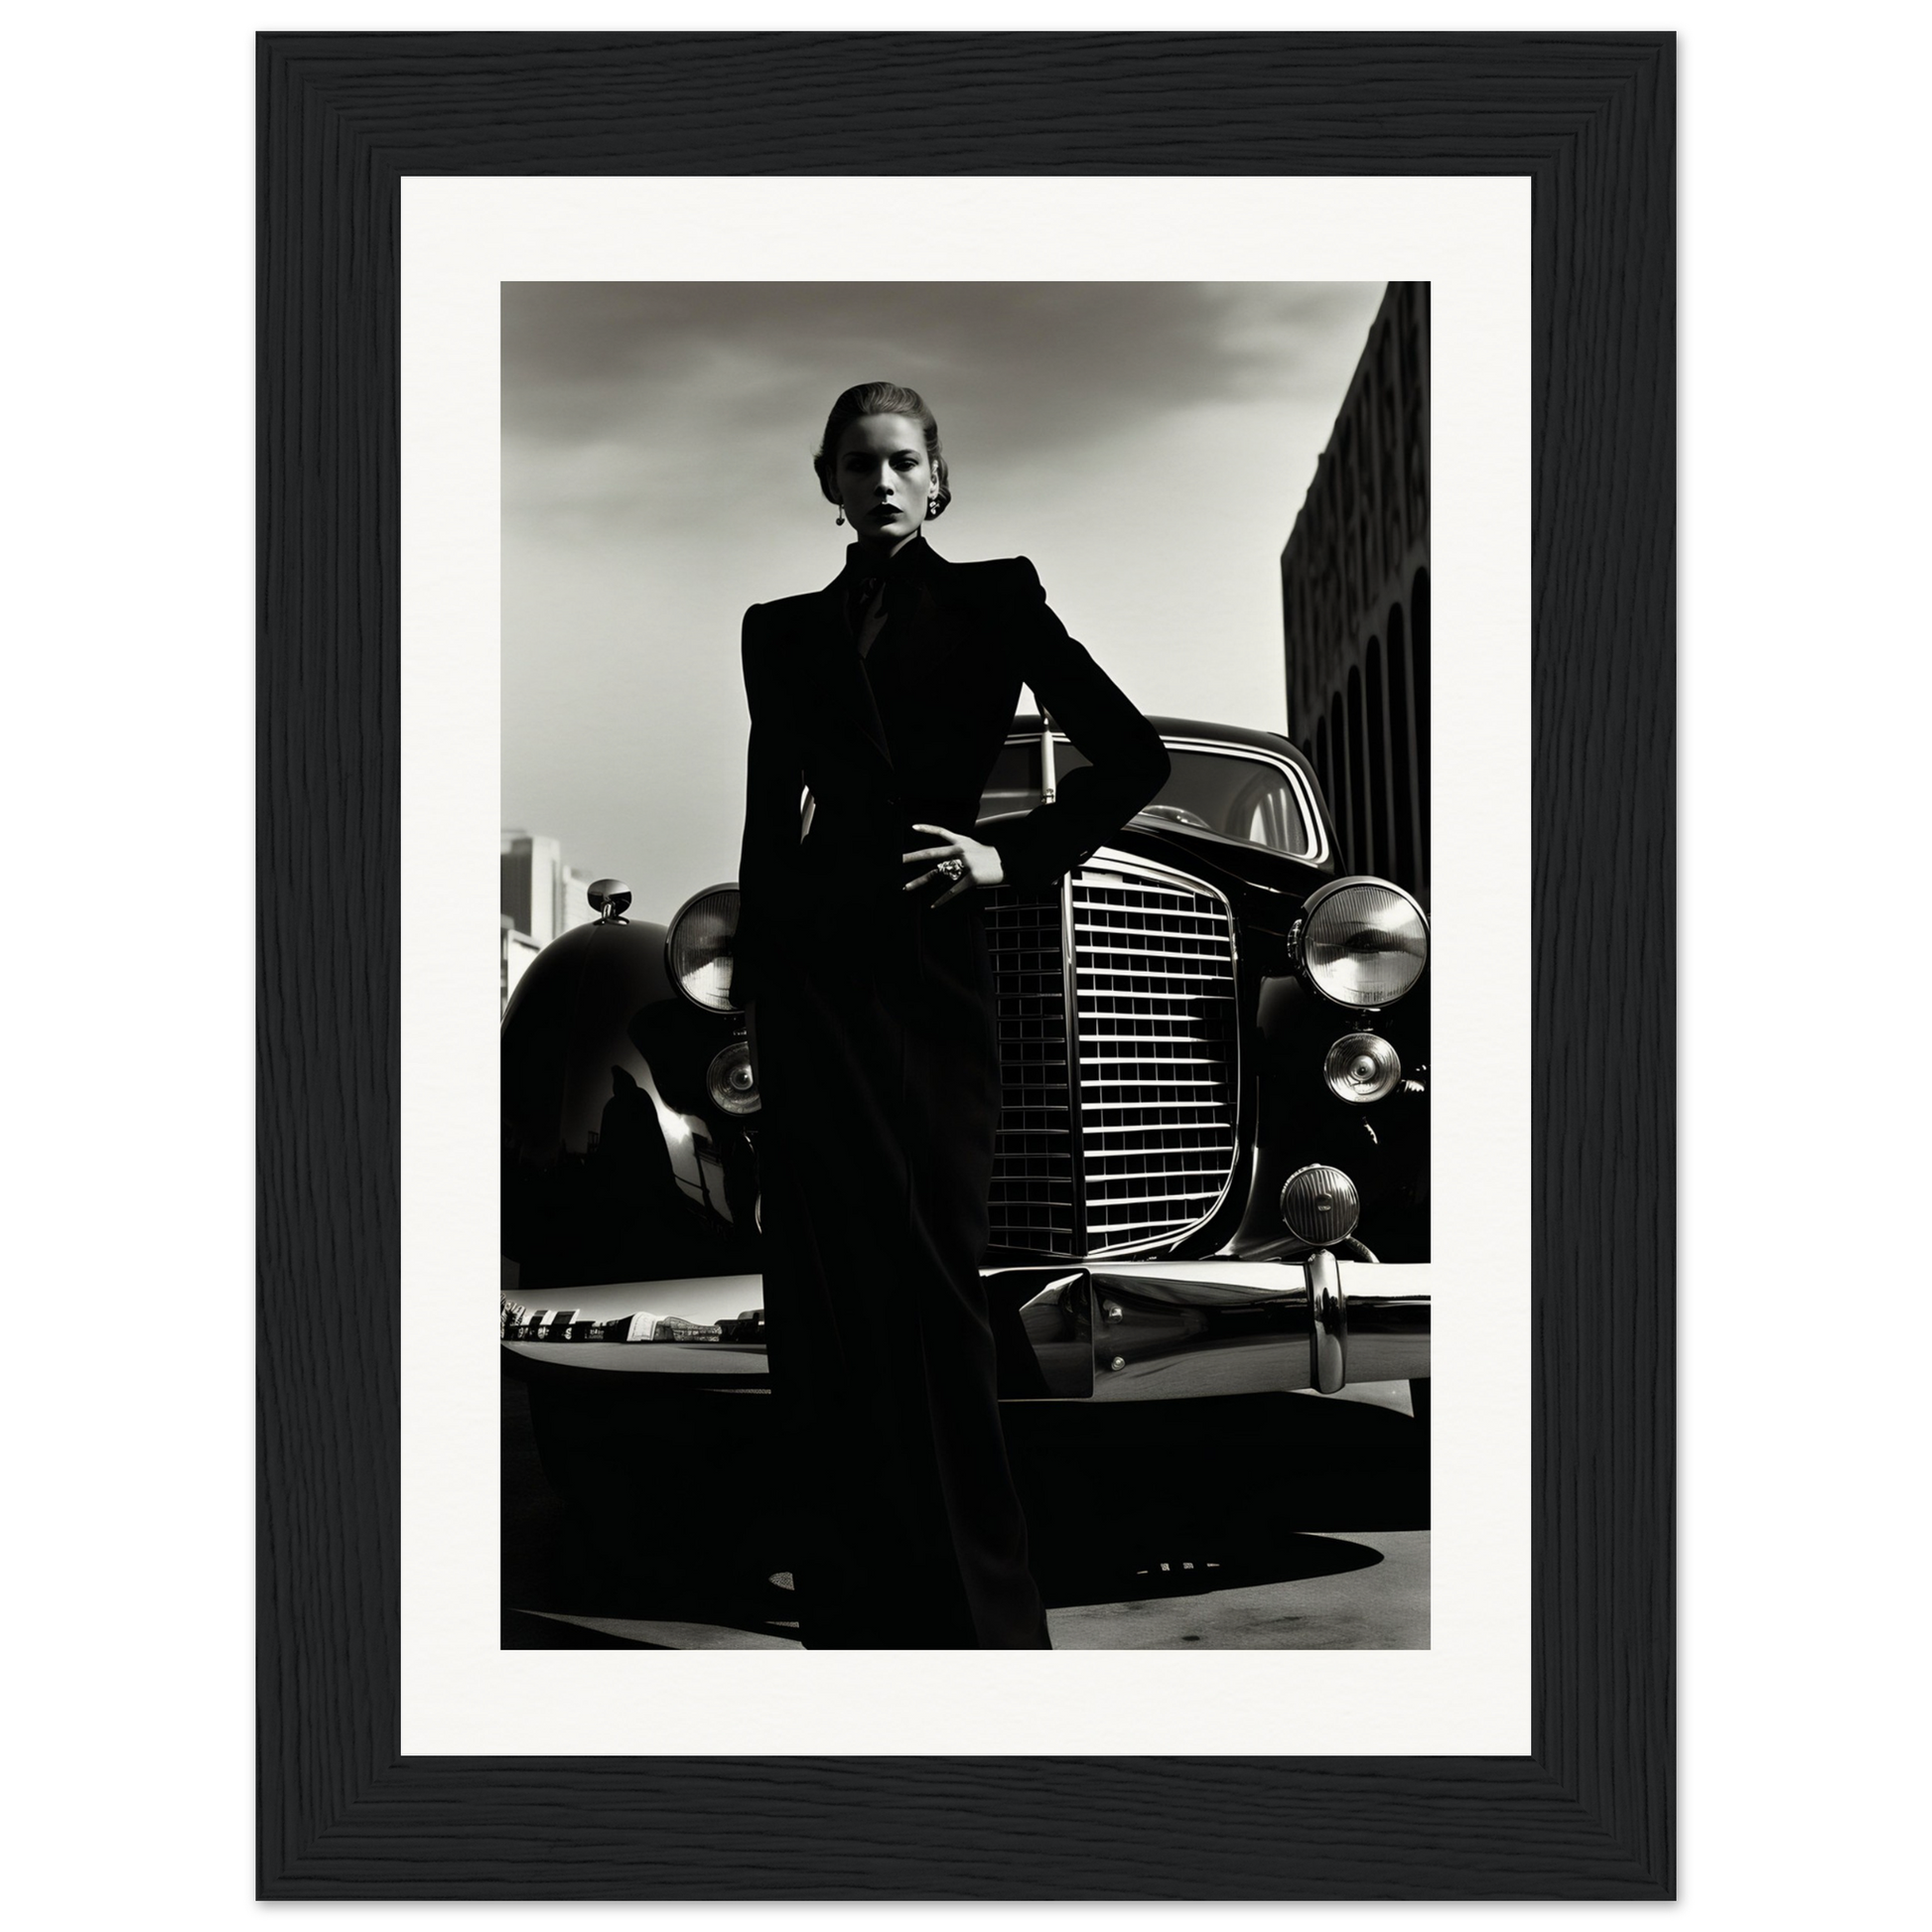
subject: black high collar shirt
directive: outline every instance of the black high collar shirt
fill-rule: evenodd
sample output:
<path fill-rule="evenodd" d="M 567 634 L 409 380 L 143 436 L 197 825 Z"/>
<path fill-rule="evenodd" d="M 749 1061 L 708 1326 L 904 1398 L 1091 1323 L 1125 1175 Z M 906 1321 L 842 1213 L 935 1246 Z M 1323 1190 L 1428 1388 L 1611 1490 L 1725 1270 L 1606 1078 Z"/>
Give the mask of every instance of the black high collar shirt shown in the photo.
<path fill-rule="evenodd" d="M 890 555 L 856 540 L 848 543 L 840 579 L 848 585 L 883 576 L 890 581 L 904 575 L 917 574 L 932 555 L 921 528 Z"/>
<path fill-rule="evenodd" d="M 839 576 L 848 632 L 857 641 L 862 631 L 866 613 L 883 580 L 885 587 L 885 616 L 888 623 L 896 618 L 902 623 L 915 604 L 933 554 L 920 530 L 889 556 L 854 540 L 847 547 L 845 563 Z"/>

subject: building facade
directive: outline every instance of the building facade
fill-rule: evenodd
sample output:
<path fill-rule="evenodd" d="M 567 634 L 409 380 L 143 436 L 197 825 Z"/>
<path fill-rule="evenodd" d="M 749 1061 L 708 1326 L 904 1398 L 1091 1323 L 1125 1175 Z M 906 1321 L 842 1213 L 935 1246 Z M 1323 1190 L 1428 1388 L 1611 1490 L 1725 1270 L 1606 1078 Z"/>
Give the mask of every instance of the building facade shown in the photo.
<path fill-rule="evenodd" d="M 500 839 L 500 993 L 502 1006 L 537 950 L 562 933 L 599 917 L 586 898 L 591 877 L 563 864 L 559 840 L 505 829 Z"/>
<path fill-rule="evenodd" d="M 1289 733 L 1315 764 L 1330 804 L 1347 869 L 1392 879 L 1428 905 L 1430 827 L 1430 289 L 1428 283 L 1391 283 L 1281 560 Z"/>

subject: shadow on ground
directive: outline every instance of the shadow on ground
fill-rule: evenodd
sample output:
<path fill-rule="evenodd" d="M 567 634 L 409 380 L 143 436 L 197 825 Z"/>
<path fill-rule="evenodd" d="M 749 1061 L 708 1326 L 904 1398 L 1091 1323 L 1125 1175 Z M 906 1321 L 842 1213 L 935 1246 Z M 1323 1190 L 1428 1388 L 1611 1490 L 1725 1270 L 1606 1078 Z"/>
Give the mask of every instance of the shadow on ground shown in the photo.
<path fill-rule="evenodd" d="M 1010 1451 L 1028 1516 L 1033 1566 L 1049 1609 L 1146 1603 L 1341 1575 L 1381 1563 L 1379 1550 L 1347 1536 L 1429 1527 L 1428 1429 L 1392 1410 L 1286 1394 L 1105 1409 L 1009 1405 L 1005 1413 Z M 503 1648 L 690 1648 L 696 1631 L 745 1632 L 747 1641 L 784 1641 L 792 1635 L 786 1522 L 773 1494 L 767 1397 L 712 1393 L 639 1404 L 633 1386 L 565 1392 L 504 1374 L 502 1417 Z M 684 1631 L 676 1642 L 650 1643 L 595 1625 L 657 1624 Z"/>

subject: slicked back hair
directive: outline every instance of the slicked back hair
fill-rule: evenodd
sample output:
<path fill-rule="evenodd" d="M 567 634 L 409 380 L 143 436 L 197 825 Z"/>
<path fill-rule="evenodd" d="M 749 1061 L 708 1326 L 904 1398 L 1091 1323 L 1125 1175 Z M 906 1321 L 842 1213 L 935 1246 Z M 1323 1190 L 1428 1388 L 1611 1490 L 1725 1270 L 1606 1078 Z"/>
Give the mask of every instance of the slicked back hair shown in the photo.
<path fill-rule="evenodd" d="M 851 386 L 837 398 L 828 417 L 820 446 L 812 460 L 825 498 L 835 504 L 842 501 L 832 478 L 838 448 L 848 426 L 863 417 L 871 415 L 898 415 L 916 421 L 922 428 L 925 449 L 933 469 L 935 496 L 927 519 L 941 514 L 950 500 L 947 464 L 942 451 L 936 419 L 916 389 L 887 381 L 874 381 Z"/>

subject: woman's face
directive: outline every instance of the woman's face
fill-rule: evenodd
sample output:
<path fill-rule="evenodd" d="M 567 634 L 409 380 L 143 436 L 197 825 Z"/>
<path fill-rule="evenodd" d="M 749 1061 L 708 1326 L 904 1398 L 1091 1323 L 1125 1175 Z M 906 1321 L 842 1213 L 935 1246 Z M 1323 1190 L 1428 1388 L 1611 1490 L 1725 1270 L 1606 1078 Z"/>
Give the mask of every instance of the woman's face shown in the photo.
<path fill-rule="evenodd" d="M 891 546 L 916 532 L 923 522 L 934 479 L 919 423 L 900 415 L 867 415 L 856 420 L 843 432 L 834 464 L 834 485 L 851 526 L 861 539 Z"/>

